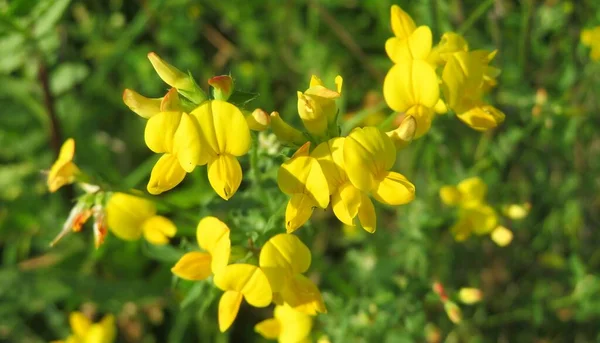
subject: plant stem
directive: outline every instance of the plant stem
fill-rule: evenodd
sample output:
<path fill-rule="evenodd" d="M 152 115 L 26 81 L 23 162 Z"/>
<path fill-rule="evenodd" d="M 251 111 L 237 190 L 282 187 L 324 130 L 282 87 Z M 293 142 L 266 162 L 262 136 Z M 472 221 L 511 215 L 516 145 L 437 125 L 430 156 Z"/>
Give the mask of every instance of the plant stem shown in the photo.
<path fill-rule="evenodd" d="M 463 34 L 470 29 L 473 24 L 483 16 L 489 7 L 493 5 L 495 0 L 487 0 L 481 3 L 471 14 L 458 29 L 456 33 Z"/>

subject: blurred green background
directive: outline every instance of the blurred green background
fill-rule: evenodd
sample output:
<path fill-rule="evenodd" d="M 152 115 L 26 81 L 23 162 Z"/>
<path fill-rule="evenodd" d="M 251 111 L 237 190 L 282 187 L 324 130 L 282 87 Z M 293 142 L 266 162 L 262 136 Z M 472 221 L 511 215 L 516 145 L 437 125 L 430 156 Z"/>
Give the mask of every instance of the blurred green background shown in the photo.
<path fill-rule="evenodd" d="M 500 49 L 494 64 L 503 70 L 491 101 L 506 113 L 506 120 L 498 129 L 483 134 L 472 130 L 451 115 L 437 117 L 430 133 L 400 153 L 395 169 L 408 177 L 417 187 L 417 200 L 399 208 L 378 208 L 379 228 L 374 235 L 343 230 L 329 212 L 315 214 L 310 224 L 297 232 L 314 253 L 310 275 L 322 290 L 329 313 L 317 318 L 312 338 L 327 336 L 331 342 L 600 342 L 600 196 L 600 96 L 600 64 L 589 61 L 589 49 L 579 44 L 580 29 L 600 25 L 600 2 L 593 0 L 569 1 L 552 0 L 288 1 L 228 1 L 138 0 L 134 1 L 2 0 L 0 10 L 0 340 L 10 342 L 43 342 L 68 336 L 68 312 L 81 309 L 97 318 L 108 312 L 117 315 L 119 342 L 225 342 L 264 341 L 252 329 L 257 322 L 272 315 L 269 309 L 243 307 L 234 327 L 227 334 L 218 334 L 216 304 L 220 293 L 208 282 L 192 283 L 174 280 L 169 269 L 184 250 L 193 245 L 196 221 L 206 214 L 217 215 L 231 226 L 239 245 L 251 238 L 262 244 L 266 231 L 283 232 L 283 220 L 275 205 L 286 200 L 273 181 L 281 156 L 271 158 L 261 151 L 262 180 L 271 200 L 265 205 L 255 192 L 248 173 L 239 193 L 227 203 L 214 196 L 200 167 L 177 189 L 160 198 L 171 205 L 160 209 L 178 224 L 179 232 L 171 247 L 155 248 L 143 242 L 123 242 L 110 235 L 105 245 L 95 252 L 90 226 L 66 238 L 51 250 L 47 245 L 59 231 L 76 194 L 71 187 L 49 195 L 41 171 L 49 168 L 62 141 L 71 136 L 77 141 L 76 164 L 114 185 L 144 189 L 155 158 L 143 142 L 144 121 L 127 109 L 120 98 L 124 88 L 132 88 L 147 96 L 159 97 L 167 90 L 145 56 L 152 50 L 182 70 L 189 70 L 206 90 L 208 77 L 232 72 L 238 89 L 261 93 L 250 106 L 279 111 L 289 121 L 300 125 L 296 112 L 296 91 L 306 89 L 313 72 L 331 85 L 336 74 L 344 76 L 342 113 L 362 110 L 367 92 L 376 99 L 391 63 L 384 52 L 384 41 L 391 36 L 389 12 L 392 2 L 400 5 L 420 24 L 432 27 L 435 43 L 445 30 L 463 32 L 471 48 Z M 489 186 L 488 201 L 499 210 L 504 204 L 531 202 L 530 216 L 520 221 L 501 220 L 516 235 L 511 245 L 501 249 L 487 237 L 475 237 L 457 244 L 448 229 L 455 220 L 455 211 L 440 205 L 438 189 L 471 176 L 481 176 Z M 468 286 L 482 288 L 485 300 L 472 306 L 461 305 L 464 321 L 453 325 L 430 286 L 439 280 L 456 302 L 456 290 Z M 372 110 L 390 113 L 377 99 Z M 242 166 L 249 171 L 247 157 Z"/>

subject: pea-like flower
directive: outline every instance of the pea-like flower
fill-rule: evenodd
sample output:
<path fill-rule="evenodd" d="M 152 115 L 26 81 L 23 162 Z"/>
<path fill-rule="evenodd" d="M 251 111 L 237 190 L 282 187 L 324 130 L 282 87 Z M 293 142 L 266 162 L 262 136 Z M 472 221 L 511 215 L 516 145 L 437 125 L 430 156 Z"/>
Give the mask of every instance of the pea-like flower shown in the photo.
<path fill-rule="evenodd" d="M 308 315 L 302 312 L 295 310 L 289 306 L 285 305 L 277 305 L 274 310 L 274 317 L 262 321 L 255 326 L 255 331 L 267 339 L 276 340 L 281 343 L 299 343 L 308 342 L 312 326 L 312 318 Z"/>
<path fill-rule="evenodd" d="M 282 164 L 278 172 L 277 182 L 280 189 L 286 194 L 291 196 L 286 208 L 285 219 L 287 233 L 292 232 L 304 224 L 311 216 L 315 207 L 319 207 L 325 209 L 329 203 L 329 195 L 328 182 L 318 161 L 308 153 L 310 143 L 306 143 L 287 161 Z"/>
<path fill-rule="evenodd" d="M 99 343 L 111 343 L 115 341 L 116 335 L 115 319 L 113 315 L 106 315 L 100 322 L 96 323 L 91 322 L 91 320 L 82 313 L 77 311 L 71 313 L 69 317 L 69 322 L 71 327 L 72 333 L 68 338 L 64 340 L 53 341 L 50 343 L 86 343 L 90 342 Z"/>
<path fill-rule="evenodd" d="M 246 299 L 249 304 L 255 307 L 267 307 L 272 301 L 272 291 L 268 279 L 260 268 L 256 266 L 248 264 L 230 264 L 214 275 L 214 283 L 217 287 L 226 292 L 220 297 L 218 313 L 220 331 L 224 332 L 231 326 L 238 314 L 242 299 Z"/>
<path fill-rule="evenodd" d="M 118 238 L 126 240 L 139 240 L 142 236 L 149 242 L 156 245 L 168 244 L 169 238 L 174 236 L 177 230 L 175 225 L 172 221 L 165 217 L 157 215 L 157 210 L 155 205 L 152 201 L 133 195 L 122 193 L 113 193 L 107 203 L 105 211 L 108 227 Z"/>
<path fill-rule="evenodd" d="M 408 203 L 414 199 L 415 191 L 414 185 L 403 175 L 389 170 L 395 165 L 396 155 L 396 150 L 391 139 L 377 128 L 372 127 L 354 129 L 344 140 L 343 153 L 346 172 L 351 183 L 358 189 L 373 196 L 379 202 L 389 205 L 400 205 Z"/>
<path fill-rule="evenodd" d="M 198 245 L 204 252 L 195 251 L 186 253 L 179 260 L 171 270 L 176 275 L 181 278 L 188 280 L 203 280 L 207 278 L 212 274 L 221 271 L 227 266 L 231 252 L 230 231 L 226 224 L 215 217 L 208 216 L 202 219 L 197 226 L 196 236 Z"/>
<path fill-rule="evenodd" d="M 75 139 L 69 138 L 62 145 L 57 159 L 52 166 L 48 174 L 47 181 L 47 185 L 50 192 L 54 192 L 65 185 L 73 183 L 76 179 L 80 171 L 73 161 L 75 150 Z"/>
<path fill-rule="evenodd" d="M 261 250 L 259 260 L 260 267 L 267 277 L 271 286 L 273 293 L 273 299 L 276 304 L 280 305 L 284 303 L 301 312 L 311 315 L 315 315 L 318 313 L 325 313 L 326 309 L 321 295 L 316 285 L 309 279 L 302 274 L 306 272 L 310 266 L 311 262 L 311 254 L 309 249 L 297 236 L 290 234 L 278 234 L 267 241 Z"/>
<path fill-rule="evenodd" d="M 337 129 L 336 119 L 338 110 L 335 101 L 341 94 L 343 79 L 339 75 L 335 78 L 336 90 L 331 90 L 325 87 L 322 81 L 317 76 L 313 75 L 310 82 L 310 87 L 303 93 L 298 91 L 298 112 L 306 129 L 312 134 L 318 137 L 323 137 L 327 136 L 328 132 L 332 132 Z"/>

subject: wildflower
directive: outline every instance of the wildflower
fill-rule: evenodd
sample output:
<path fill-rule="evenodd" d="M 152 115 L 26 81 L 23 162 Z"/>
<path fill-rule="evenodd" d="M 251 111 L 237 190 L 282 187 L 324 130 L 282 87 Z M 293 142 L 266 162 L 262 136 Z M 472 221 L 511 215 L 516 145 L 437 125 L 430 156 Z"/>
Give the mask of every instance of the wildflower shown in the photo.
<path fill-rule="evenodd" d="M 483 181 L 483 180 L 477 177 L 472 177 L 462 181 L 456 186 L 445 186 L 440 189 L 440 199 L 447 205 L 453 206 L 460 205 L 465 205 L 471 203 L 480 203 L 484 202 L 487 191 L 487 186 Z"/>
<path fill-rule="evenodd" d="M 491 238 L 498 246 L 503 247 L 508 246 L 512 241 L 513 237 L 513 233 L 507 228 L 501 225 L 498 225 L 491 233 Z"/>
<path fill-rule="evenodd" d="M 439 100 L 439 93 L 438 78 L 434 68 L 427 62 L 423 60 L 415 60 L 407 59 L 400 63 L 396 64 L 390 69 L 385 78 L 383 87 L 384 97 L 389 107 L 398 112 L 404 112 L 407 117 L 414 117 L 416 121 L 416 126 L 415 139 L 426 133 L 430 128 Z"/>
<path fill-rule="evenodd" d="M 75 142 L 72 138 L 68 138 L 62 145 L 57 159 L 52 166 L 48 174 L 47 185 L 50 192 L 55 192 L 64 185 L 73 183 L 80 172 L 79 168 L 72 162 L 73 160 L 75 149 Z"/>
<path fill-rule="evenodd" d="M 93 323 L 82 312 L 72 312 L 69 318 L 72 334 L 65 340 L 54 341 L 51 343 L 110 343 L 114 342 L 116 335 L 115 320 L 112 315 L 106 315 L 99 323 Z"/>
<path fill-rule="evenodd" d="M 468 44 L 462 35 L 452 32 L 447 32 L 442 35 L 440 43 L 434 47 L 428 59 L 432 63 L 437 65 L 441 65 L 446 63 L 453 53 L 461 51 L 468 51 Z"/>
<path fill-rule="evenodd" d="M 308 141 L 287 161 L 282 164 L 278 172 L 277 183 L 282 192 L 291 196 L 286 208 L 285 220 L 286 224 L 286 229 L 288 233 L 292 232 L 304 224 L 311 217 L 314 207 L 319 207 L 325 209 L 329 203 L 329 192 L 327 180 L 318 161 L 313 157 L 309 156 L 308 152 L 310 145 Z"/>
<path fill-rule="evenodd" d="M 396 150 L 390 138 L 375 127 L 356 128 L 344 139 L 343 153 L 346 172 L 350 181 L 356 188 L 373 196 L 377 201 L 389 205 L 399 205 L 409 203 L 414 199 L 415 187 L 401 174 L 390 171 L 396 160 Z"/>
<path fill-rule="evenodd" d="M 528 203 L 520 204 L 510 204 L 503 207 L 503 211 L 504 215 L 511 219 L 515 220 L 519 220 L 524 219 L 528 215 L 531 208 L 531 204 L 527 202 Z"/>
<path fill-rule="evenodd" d="M 245 116 L 248 126 L 250 130 L 262 132 L 268 128 L 271 120 L 271 117 L 263 110 L 257 107 L 252 113 Z"/>
<path fill-rule="evenodd" d="M 448 317 L 454 324 L 459 324 L 462 320 L 462 312 L 460 308 L 454 302 L 447 300 L 449 301 L 444 302 L 444 308 L 446 313 Z"/>
<path fill-rule="evenodd" d="M 271 122 L 271 127 L 273 132 L 282 143 L 288 145 L 302 146 L 307 140 L 303 133 L 285 122 L 280 116 L 278 112 L 273 112 L 270 114 Z"/>
<path fill-rule="evenodd" d="M 347 225 L 354 226 L 354 219 L 357 215 L 362 226 L 367 231 L 373 233 L 376 228 L 376 216 L 374 206 L 366 193 L 356 188 L 350 181 L 346 172 L 347 168 L 344 162 L 344 143 L 346 138 L 339 137 L 320 144 L 311 154 L 319 163 L 327 181 L 329 192 L 331 196 L 332 209 L 337 218 L 343 223 Z"/>
<path fill-rule="evenodd" d="M 214 282 L 217 287 L 225 292 L 221 297 L 219 304 L 219 328 L 221 332 L 225 332 L 231 325 L 236 318 L 243 298 L 251 305 L 255 307 L 267 307 L 272 301 L 272 291 L 268 279 L 260 268 L 249 264 L 231 264 L 216 273 L 214 277 Z"/>
<path fill-rule="evenodd" d="M 194 118 L 197 124 L 192 126 L 198 128 L 203 144 L 202 151 L 196 144 L 196 140 L 188 138 L 183 140 L 188 148 L 186 161 L 191 164 L 208 164 L 208 178 L 212 187 L 223 199 L 228 200 L 235 194 L 242 180 L 242 172 L 240 164 L 236 158 L 245 154 L 249 151 L 251 140 L 248 124 L 242 112 L 235 106 L 227 102 L 219 100 L 213 100 L 205 102 L 192 111 L 190 116 Z M 190 127 L 190 131 L 195 130 Z"/>
<path fill-rule="evenodd" d="M 591 29 L 585 29 L 581 31 L 580 39 L 583 45 L 591 47 L 590 58 L 594 61 L 600 61 L 600 26 L 597 26 Z"/>
<path fill-rule="evenodd" d="M 461 288 L 459 291 L 458 296 L 461 302 L 468 305 L 474 304 L 478 302 L 483 298 L 483 294 L 481 290 L 477 288 L 465 287 L 467 288 Z"/>
<path fill-rule="evenodd" d="M 406 39 L 391 38 L 386 41 L 385 48 L 389 58 L 395 63 L 402 63 L 407 60 L 427 60 L 432 50 L 432 34 L 431 29 L 427 26 L 420 26 L 413 31 Z"/>
<path fill-rule="evenodd" d="M 174 236 L 176 232 L 176 226 L 168 219 L 162 216 L 158 216 L 156 208 L 153 202 L 140 197 L 123 193 L 113 193 L 106 206 L 106 219 L 109 229 L 118 237 L 125 240 L 137 240 L 143 235 L 146 240 L 153 244 L 160 245 L 167 244 L 170 237 Z"/>
<path fill-rule="evenodd" d="M 394 130 L 386 132 L 386 133 L 394 143 L 397 150 L 401 149 L 407 146 L 413 140 L 416 133 L 417 123 L 414 117 L 410 116 L 404 118 L 398 127 Z"/>
<path fill-rule="evenodd" d="M 197 227 L 196 236 L 198 244 L 205 252 L 189 252 L 182 256 L 171 270 L 176 275 L 181 278 L 188 280 L 203 280 L 209 277 L 212 273 L 216 273 L 224 269 L 227 265 L 229 260 L 231 248 L 231 243 L 229 237 L 229 229 L 226 224 L 214 217 L 208 217 L 202 218 Z"/>
<path fill-rule="evenodd" d="M 299 238 L 291 234 L 278 234 L 267 241 L 261 250 L 259 261 L 260 267 L 268 279 L 273 293 L 273 298 L 276 304 L 280 305 L 284 303 L 301 312 L 311 315 L 315 315 L 318 313 L 325 313 L 326 309 L 319 291 L 312 281 L 301 274 L 307 271 L 311 263 L 311 253 L 307 246 L 303 244 Z"/>
<path fill-rule="evenodd" d="M 228 75 L 223 75 L 219 76 L 215 76 L 209 79 L 208 84 L 213 87 L 212 90 L 214 99 L 219 100 L 227 101 L 233 92 L 234 87 L 233 86 L 233 79 Z"/>
<path fill-rule="evenodd" d="M 298 91 L 298 111 L 299 115 L 302 120 L 305 127 L 310 133 L 318 137 L 325 137 L 327 133 L 337 129 L 336 124 L 337 114 L 338 110 L 334 99 L 340 98 L 343 80 L 339 74 L 335 79 L 336 91 L 326 88 L 321 80 L 317 76 L 312 75 L 309 88 L 303 93 Z"/>
<path fill-rule="evenodd" d="M 281 343 L 296 343 L 305 342 L 308 340 L 312 327 L 312 318 L 307 314 L 297 311 L 286 305 L 276 306 L 274 310 L 274 318 L 267 319 L 258 323 L 255 327 L 255 331 L 262 335 L 264 338 L 273 340 L 277 339 Z"/>
<path fill-rule="evenodd" d="M 123 93 L 123 101 L 133 112 L 146 119 L 148 119 L 159 112 L 163 98 L 149 98 L 145 97 L 134 91 L 129 89 L 125 89 Z"/>
<path fill-rule="evenodd" d="M 394 51 L 397 46 L 408 39 L 416 29 L 416 25 L 412 18 L 404 11 L 397 5 L 392 5 L 391 10 L 391 26 L 395 37 L 390 38 L 386 41 L 385 45 L 386 51 L 389 57 L 393 60 Z"/>
<path fill-rule="evenodd" d="M 497 215 L 493 208 L 486 204 L 480 203 L 472 203 L 465 205 L 459 209 L 458 220 L 450 229 L 457 241 L 461 241 L 465 240 L 473 233 L 479 235 L 483 235 L 491 233 L 498 226 L 498 220 Z"/>
<path fill-rule="evenodd" d="M 71 210 L 61 230 L 57 236 L 53 240 L 50 244 L 51 248 L 53 246 L 61 239 L 66 235 L 71 232 L 80 232 L 83 226 L 92 215 L 92 211 L 89 204 L 83 200 L 79 200 L 76 204 Z"/>
<path fill-rule="evenodd" d="M 104 209 L 100 204 L 93 206 L 92 211 L 94 218 L 94 222 L 93 226 L 95 249 L 99 248 L 100 245 L 104 243 L 105 238 L 108 232 L 106 218 L 106 214 Z"/>
<path fill-rule="evenodd" d="M 175 88 L 184 96 L 196 104 L 200 104 L 206 100 L 206 96 L 198 86 L 194 80 L 190 75 L 184 73 L 160 58 L 156 53 L 152 52 L 148 54 L 148 58 L 157 73 L 162 80 L 170 86 Z"/>

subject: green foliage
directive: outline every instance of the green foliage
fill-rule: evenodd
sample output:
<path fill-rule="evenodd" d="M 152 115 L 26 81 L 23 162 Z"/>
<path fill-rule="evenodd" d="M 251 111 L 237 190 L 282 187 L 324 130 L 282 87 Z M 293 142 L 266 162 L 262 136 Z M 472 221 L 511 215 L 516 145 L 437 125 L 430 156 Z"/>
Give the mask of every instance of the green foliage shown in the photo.
<path fill-rule="evenodd" d="M 176 259 L 195 245 L 195 226 L 201 217 L 214 214 L 232 227 L 232 240 L 246 248 L 232 253 L 251 259 L 249 240 L 259 247 L 275 232 L 282 232 L 286 197 L 276 187 L 276 171 L 287 150 L 273 157 L 265 149 L 254 147 L 256 156 L 242 160 L 244 179 L 240 192 L 227 203 L 214 195 L 204 170 L 192 173 L 177 190 L 158 197 L 159 210 L 177 223 L 178 235 L 169 247 L 156 247 L 143 242 L 124 242 L 109 234 L 106 244 L 94 252 L 91 226 L 66 238 L 51 250 L 48 245 L 66 218 L 76 193 L 69 186 L 54 194 L 47 193 L 43 171 L 49 168 L 63 140 L 72 136 L 77 142 L 76 163 L 119 189 L 144 188 L 156 158 L 143 143 L 143 122 L 121 102 L 122 89 L 132 88 L 147 96 L 160 97 L 166 90 L 145 57 L 152 50 L 179 68 L 190 71 L 206 91 L 208 77 L 232 73 L 241 104 L 259 94 L 245 109 L 277 110 L 289 122 L 297 125 L 296 92 L 307 88 L 311 73 L 329 82 L 339 73 L 345 78 L 340 114 L 359 111 L 367 90 L 381 91 L 383 77 L 391 65 L 384 51 L 385 40 L 392 35 L 389 26 L 390 1 L 163 1 L 121 1 L 17 0 L 0 2 L 0 255 L 0 340 L 15 342 L 44 342 L 68 335 L 68 312 L 83 308 L 92 313 L 117 315 L 121 342 L 216 342 L 263 341 L 253 333 L 253 325 L 271 315 L 270 310 L 243 308 L 234 326 L 226 335 L 217 332 L 217 300 L 221 293 L 208 281 L 194 283 L 175 279 L 169 271 Z M 418 24 L 430 24 L 436 38 L 449 29 L 464 33 L 473 48 L 499 49 L 495 64 L 503 70 L 491 101 L 506 113 L 506 121 L 496 130 L 485 133 L 473 131 L 451 115 L 437 117 L 431 131 L 399 154 L 396 169 L 416 184 L 417 196 L 413 203 L 398 208 L 378 207 L 378 231 L 372 235 L 363 232 L 347 233 L 330 212 L 316 211 L 311 222 L 297 232 L 314 254 L 309 275 L 319 282 L 329 313 L 318 317 L 312 334 L 315 340 L 325 334 L 333 342 L 424 342 L 437 331 L 446 342 L 551 341 L 591 342 L 599 340 L 600 302 L 599 199 L 600 179 L 599 64 L 591 62 L 579 39 L 580 29 L 600 25 L 600 3 L 594 1 L 430 0 L 399 2 Z M 485 237 L 473 237 L 465 242 L 455 242 L 449 230 L 455 219 L 454 211 L 441 205 L 438 188 L 477 175 L 488 183 L 488 201 L 499 209 L 503 204 L 531 202 L 531 214 L 521 221 L 502 221 L 516 235 L 511 245 L 501 249 Z M 463 322 L 453 325 L 430 286 L 439 280 L 454 301 L 461 286 L 482 288 L 485 300 L 472 306 L 461 305 Z M 547 92 L 547 102 L 535 101 L 542 92 Z"/>

